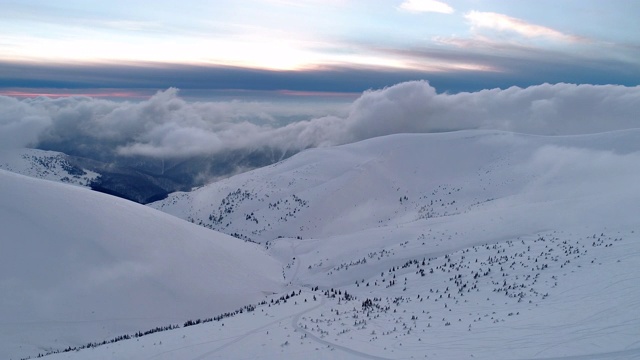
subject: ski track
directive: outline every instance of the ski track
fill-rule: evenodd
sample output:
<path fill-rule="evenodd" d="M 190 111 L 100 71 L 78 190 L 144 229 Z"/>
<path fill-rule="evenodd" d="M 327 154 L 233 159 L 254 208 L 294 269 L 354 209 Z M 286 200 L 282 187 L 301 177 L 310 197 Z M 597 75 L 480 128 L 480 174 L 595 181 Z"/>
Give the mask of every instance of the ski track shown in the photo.
<path fill-rule="evenodd" d="M 328 346 L 342 351 L 355 356 L 368 359 L 381 360 L 390 360 L 392 359 L 377 356 L 361 352 L 348 347 L 343 346 L 332 343 L 319 338 L 310 332 L 299 326 L 298 323 L 300 316 L 304 314 L 304 313 L 299 313 L 292 318 L 292 324 L 295 330 L 304 333 L 306 337 L 320 344 Z M 321 304 L 316 307 L 317 308 L 325 304 L 326 299 L 323 297 L 321 301 Z M 310 312 L 312 309 L 305 313 Z"/>
<path fill-rule="evenodd" d="M 292 317 L 297 320 L 300 316 L 319 308 L 323 306 L 326 300 L 323 296 L 320 304 L 306 310 L 299 312 L 299 313 L 286 316 L 273 321 L 258 328 L 252 330 L 243 334 L 239 335 L 233 340 L 215 349 L 209 351 L 193 359 L 194 360 L 202 360 L 207 359 L 211 355 L 240 341 L 241 341 L 251 335 L 255 334 L 264 329 L 270 327 L 275 324 Z M 202 343 L 195 346 L 198 346 L 207 343 Z M 216 342 L 217 341 L 212 341 L 208 343 Z"/>

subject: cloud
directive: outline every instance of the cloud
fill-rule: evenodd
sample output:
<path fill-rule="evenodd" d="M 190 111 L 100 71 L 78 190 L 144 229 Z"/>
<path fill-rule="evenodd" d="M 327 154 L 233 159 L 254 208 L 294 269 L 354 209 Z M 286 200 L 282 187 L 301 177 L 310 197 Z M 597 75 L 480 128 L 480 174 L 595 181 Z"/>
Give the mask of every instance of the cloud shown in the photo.
<path fill-rule="evenodd" d="M 594 133 L 640 127 L 640 121 L 635 114 L 640 110 L 640 87 L 628 87 L 609 85 L 600 86 L 590 85 L 558 84 L 554 85 L 546 84 L 524 88 L 512 87 L 504 90 L 494 89 L 470 93 L 448 94 L 437 94 L 434 88 L 424 81 L 418 81 L 400 84 L 383 90 L 367 92 L 352 105 L 350 114 L 346 121 L 346 135 L 353 141 L 394 133 L 419 133 L 473 129 L 493 129 L 540 135 L 566 135 Z"/>
<path fill-rule="evenodd" d="M 0 96 L 0 107 L 2 116 L 0 116 L 0 149 L 15 148 L 35 145 L 39 134 L 51 125 L 51 120 L 46 111 L 41 111 L 40 109 L 34 108 L 25 103 L 13 98 Z"/>
<path fill-rule="evenodd" d="M 280 103 L 270 103 L 262 101 L 228 101 L 188 102 L 178 96 L 178 89 L 170 88 L 140 102 L 122 102 L 82 97 L 51 99 L 46 98 L 26 99 L 22 101 L 25 106 L 47 114 L 52 125 L 39 132 L 40 146 L 72 153 L 76 155 L 101 154 L 106 157 L 121 156 L 138 156 L 160 158 L 182 158 L 221 153 L 226 151 L 245 150 L 250 151 L 270 146 L 279 149 L 286 148 L 276 142 L 284 131 L 290 134 L 281 141 L 293 144 L 297 150 L 318 144 L 310 139 L 303 144 L 293 134 L 304 134 L 314 127 L 310 126 L 303 129 L 296 119 L 305 118 L 319 118 L 324 114 L 345 114 L 347 109 L 329 109 L 329 104 L 315 104 L 307 102 L 302 104 Z M 281 121 L 294 121 L 297 126 L 283 127 Z"/>
<path fill-rule="evenodd" d="M 440 93 L 426 81 L 412 81 L 377 90 L 368 90 L 351 104 L 346 112 L 314 116 L 284 124 L 269 118 L 292 114 L 272 104 L 239 102 L 188 102 L 180 97 L 177 89 L 171 88 L 141 102 L 126 102 L 79 97 L 54 99 L 44 98 L 18 100 L 0 96 L 0 111 L 3 115 L 0 127 L 2 143 L 17 146 L 35 145 L 70 153 L 114 158 L 135 156 L 166 159 L 221 154 L 231 151 L 267 151 L 291 154 L 306 148 L 342 144 L 395 133 L 423 133 L 472 129 L 493 129 L 540 135 L 566 135 L 595 133 L 640 127 L 640 87 L 605 85 L 546 84 L 524 88 L 495 89 L 454 94 Z"/>
<path fill-rule="evenodd" d="M 463 16 L 469 21 L 473 29 L 483 28 L 492 30 L 513 32 L 518 34 L 527 38 L 544 38 L 557 41 L 574 42 L 580 41 L 580 38 L 576 36 L 565 34 L 557 30 L 547 27 L 529 23 L 521 19 L 510 17 L 506 15 L 492 12 L 488 12 L 470 11 Z"/>
<path fill-rule="evenodd" d="M 536 150 L 529 160 L 516 166 L 516 170 L 533 175 L 532 180 L 523 191 L 523 195 L 536 197 L 540 202 L 540 194 L 537 190 L 541 188 L 545 189 L 545 198 L 552 201 L 556 201 L 568 198 L 583 197 L 597 197 L 603 195 L 602 189 L 608 189 L 606 197 L 616 196 L 617 189 L 628 189 L 636 187 L 640 176 L 640 153 L 634 143 L 628 140 L 638 140 L 639 131 L 622 136 L 626 141 L 621 143 L 616 133 L 606 134 L 609 136 L 600 136 L 595 144 L 587 137 L 582 137 L 562 146 L 554 145 L 546 145 Z M 623 151 L 627 147 L 631 147 L 635 151 L 629 152 Z M 624 190 L 620 195 L 627 199 L 628 194 L 624 194 Z M 589 181 L 576 181 L 576 179 L 589 179 Z"/>
<path fill-rule="evenodd" d="M 139 92 L 147 96 L 154 94 L 147 89 L 165 89 L 172 87 L 183 89 L 187 97 L 189 93 L 203 91 L 223 91 L 227 89 L 241 89 L 249 91 L 277 91 L 281 90 L 360 93 L 365 90 L 418 79 L 427 79 L 441 91 L 457 92 L 515 85 L 526 86 L 545 82 L 554 83 L 565 82 L 574 83 L 618 84 L 634 86 L 640 83 L 640 67 L 635 58 L 609 47 L 603 56 L 593 57 L 580 52 L 566 51 L 497 40 L 486 37 L 487 41 L 479 41 L 477 35 L 472 38 L 436 38 L 435 46 L 425 44 L 407 49 L 359 44 L 364 53 L 378 55 L 384 59 L 394 59 L 407 64 L 419 64 L 418 69 L 390 69 L 377 66 L 346 67 L 336 65 L 305 71 L 274 71 L 256 70 L 228 67 L 141 63 L 131 64 L 49 64 L 0 61 L 0 88 L 26 90 L 33 92 L 39 89 L 66 89 L 70 92 L 82 93 L 95 89 L 105 88 Z M 437 68 L 436 72 L 423 70 L 424 64 Z M 504 75 L 496 76 L 495 72 L 487 73 L 481 70 L 499 70 Z M 468 71 L 467 65 L 482 71 Z"/>
<path fill-rule="evenodd" d="M 339 5 L 343 5 L 347 4 L 350 0 L 260 0 L 263 2 L 274 5 L 287 6 L 297 7 L 312 6 L 321 6 L 332 5 L 334 6 Z"/>
<path fill-rule="evenodd" d="M 454 12 L 454 9 L 449 5 L 443 2 L 435 0 L 405 0 L 401 5 L 400 3 L 399 9 L 411 12 L 417 12 L 415 13 L 426 12 L 433 12 L 446 14 L 450 14 Z"/>

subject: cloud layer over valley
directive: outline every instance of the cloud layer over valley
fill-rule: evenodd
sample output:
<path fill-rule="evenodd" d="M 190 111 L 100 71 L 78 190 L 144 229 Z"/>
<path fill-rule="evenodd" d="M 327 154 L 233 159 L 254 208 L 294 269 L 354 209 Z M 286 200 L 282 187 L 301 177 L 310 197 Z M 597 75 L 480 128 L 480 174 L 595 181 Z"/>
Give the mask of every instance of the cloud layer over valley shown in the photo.
<path fill-rule="evenodd" d="M 563 135 L 593 133 L 640 127 L 640 87 L 605 85 L 546 84 L 524 88 L 493 89 L 470 93 L 440 94 L 427 81 L 413 81 L 378 90 L 366 91 L 348 107 L 348 112 L 335 111 L 327 116 L 319 116 L 327 108 L 313 110 L 314 104 L 304 109 L 261 102 L 187 102 L 179 96 L 177 89 L 171 88 L 140 102 L 125 102 L 79 97 L 55 99 L 41 98 L 19 100 L 0 96 L 0 131 L 3 147 L 31 146 L 47 148 L 85 156 L 99 153 L 105 158 L 135 156 L 170 159 L 214 155 L 228 151 L 269 149 L 284 152 L 294 152 L 311 147 L 342 144 L 395 133 L 421 133 L 475 129 L 494 129 L 540 135 Z M 279 119 L 297 114 L 314 118 L 283 124 Z"/>

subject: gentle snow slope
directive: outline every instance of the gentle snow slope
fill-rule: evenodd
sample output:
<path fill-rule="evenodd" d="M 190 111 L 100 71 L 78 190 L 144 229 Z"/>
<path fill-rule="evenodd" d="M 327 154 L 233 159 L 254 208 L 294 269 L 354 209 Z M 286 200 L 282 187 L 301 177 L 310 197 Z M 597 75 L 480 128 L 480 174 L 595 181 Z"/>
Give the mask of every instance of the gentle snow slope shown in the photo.
<path fill-rule="evenodd" d="M 51 348 L 58 349 L 161 325 L 180 323 L 189 318 L 213 316 L 259 300 L 266 293 L 281 291 L 281 266 L 257 246 L 192 224 L 141 205 L 81 188 L 28 177 L 0 170 L 0 359 L 37 354 Z"/>

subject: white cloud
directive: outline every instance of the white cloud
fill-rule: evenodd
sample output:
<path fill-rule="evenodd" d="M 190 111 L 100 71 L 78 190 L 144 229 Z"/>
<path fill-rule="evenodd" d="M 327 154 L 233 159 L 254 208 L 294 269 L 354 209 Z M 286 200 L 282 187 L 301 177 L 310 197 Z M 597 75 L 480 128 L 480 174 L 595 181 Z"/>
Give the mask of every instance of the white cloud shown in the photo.
<path fill-rule="evenodd" d="M 352 141 L 394 133 L 418 133 L 472 129 L 493 129 L 540 135 L 564 135 L 593 133 L 640 127 L 640 119 L 635 115 L 640 109 L 640 87 L 628 87 L 612 85 L 597 86 L 591 85 L 558 84 L 554 85 L 546 84 L 524 88 L 512 87 L 504 90 L 498 89 L 485 90 L 473 93 L 439 94 L 427 82 L 417 81 L 399 84 L 382 90 L 367 92 L 352 105 L 351 113 L 346 120 L 346 135 Z"/>
<path fill-rule="evenodd" d="M 401 5 L 400 3 L 399 9 L 411 12 L 433 12 L 446 14 L 450 14 L 454 12 L 454 9 L 449 5 L 443 2 L 435 0 L 405 0 Z"/>
<path fill-rule="evenodd" d="M 545 38 L 560 41 L 575 42 L 580 40 L 579 37 L 566 34 L 554 29 L 540 25 L 532 24 L 520 19 L 507 16 L 507 15 L 491 12 L 486 12 L 472 11 L 465 14 L 464 16 L 470 23 L 474 29 L 483 28 L 501 31 L 511 31 L 528 38 Z"/>
<path fill-rule="evenodd" d="M 15 148 L 35 145 L 39 134 L 51 125 L 51 120 L 46 111 L 31 107 L 30 105 L 13 98 L 5 97 L 0 97 L 0 112 L 3 116 L 0 116 L 0 149 L 7 148 Z"/>
<path fill-rule="evenodd" d="M 341 144 L 394 133 L 422 133 L 471 129 L 494 129 L 532 134 L 553 135 L 586 134 L 640 127 L 640 87 L 557 84 L 546 84 L 524 88 L 492 89 L 472 93 L 440 94 L 425 81 L 413 81 L 378 90 L 368 91 L 351 104 L 347 114 L 332 114 L 289 123 L 283 126 L 271 121 L 247 121 L 286 113 L 281 109 L 270 109 L 266 104 L 203 102 L 190 103 L 181 99 L 175 89 L 160 92 L 148 100 L 136 103 L 84 98 L 18 100 L 0 96 L 0 112 L 4 115 L 0 124 L 0 138 L 4 146 L 24 146 L 37 140 L 51 147 L 59 146 L 61 151 L 72 149 L 92 149 L 96 152 L 109 152 L 114 156 L 128 156 L 132 155 L 168 158 L 182 158 L 197 155 L 208 155 L 234 150 L 296 152 L 305 148 Z"/>

